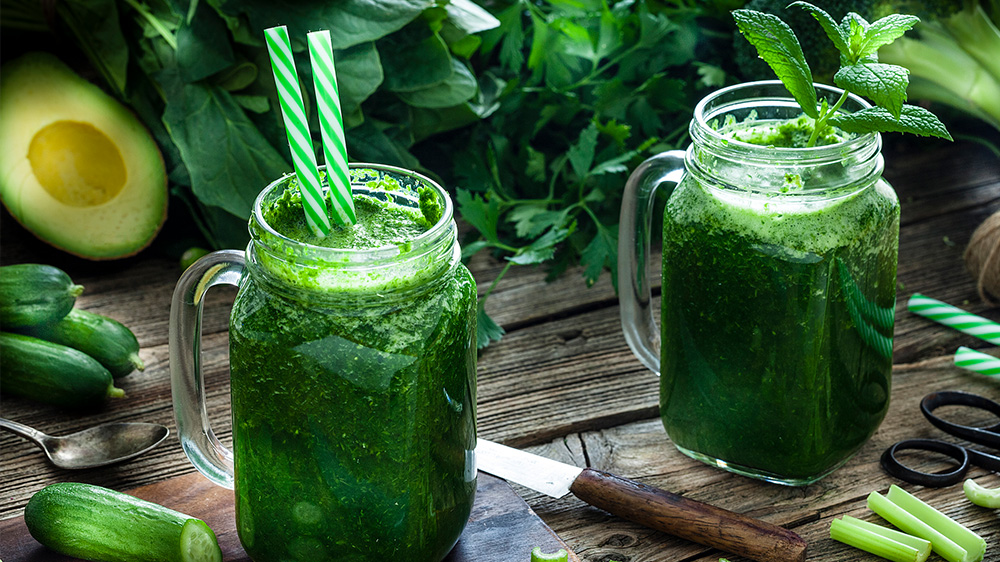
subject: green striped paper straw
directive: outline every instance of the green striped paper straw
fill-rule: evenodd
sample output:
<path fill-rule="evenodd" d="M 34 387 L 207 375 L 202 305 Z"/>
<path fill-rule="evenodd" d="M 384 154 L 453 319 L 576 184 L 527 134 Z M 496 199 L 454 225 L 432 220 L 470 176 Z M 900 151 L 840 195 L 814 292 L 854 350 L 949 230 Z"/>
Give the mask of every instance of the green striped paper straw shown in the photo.
<path fill-rule="evenodd" d="M 953 306 L 917 293 L 912 296 L 908 302 L 908 310 L 914 313 L 925 317 L 969 335 L 977 337 L 995 345 L 1000 345 L 1000 324 L 970 313 Z"/>
<path fill-rule="evenodd" d="M 307 35 L 317 101 L 319 121 L 334 219 L 341 225 L 349 225 L 357 222 L 353 201 L 348 170 L 348 162 L 342 112 L 340 104 L 331 37 L 329 30 L 314 31 Z"/>
<path fill-rule="evenodd" d="M 954 362 L 955 366 L 981 374 L 986 375 L 995 376 L 1000 375 L 1000 359 L 987 354 L 976 351 L 964 346 L 960 346 L 956 352 L 954 358 Z"/>
<path fill-rule="evenodd" d="M 265 29 L 265 36 L 280 105 L 293 162 L 302 194 L 302 201 L 307 223 L 316 236 L 325 236 L 330 233 L 331 225 L 322 191 L 318 168 L 305 114 L 303 101 L 287 30 L 284 25 Z"/>

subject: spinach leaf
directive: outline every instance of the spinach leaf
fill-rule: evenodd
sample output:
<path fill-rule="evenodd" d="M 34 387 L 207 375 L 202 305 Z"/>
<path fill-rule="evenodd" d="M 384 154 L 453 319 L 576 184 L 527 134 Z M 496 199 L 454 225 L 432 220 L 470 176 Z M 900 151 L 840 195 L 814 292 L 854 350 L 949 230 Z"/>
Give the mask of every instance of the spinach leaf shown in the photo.
<path fill-rule="evenodd" d="M 190 174 L 192 191 L 202 204 L 218 207 L 244 220 L 249 216 L 253 201 L 261 189 L 290 169 L 289 163 L 266 140 L 227 91 L 204 83 L 183 84 L 177 70 L 165 70 L 159 76 L 166 98 L 163 120 Z"/>
<path fill-rule="evenodd" d="M 443 81 L 423 89 L 398 93 L 399 97 L 410 106 L 422 108 L 445 108 L 457 105 L 469 100 L 475 96 L 477 89 L 477 82 L 475 77 L 465 65 L 457 60 L 451 59 L 452 69 L 451 75 Z"/>
<path fill-rule="evenodd" d="M 277 25 L 286 25 L 295 50 L 304 49 L 307 32 L 318 29 L 331 29 L 333 48 L 344 49 L 358 44 L 376 40 L 399 30 L 419 16 L 423 11 L 436 5 L 434 0 L 340 0 L 334 3 L 327 0 L 213 0 L 217 10 L 233 18 L 247 18 L 250 29 L 258 31 Z M 255 37 L 258 44 L 263 42 L 262 37 Z"/>
<path fill-rule="evenodd" d="M 177 45 L 176 58 L 181 78 L 188 83 L 196 82 L 232 66 L 235 61 L 234 52 L 229 39 L 225 23 L 211 7 L 204 3 L 194 2 L 197 7 L 191 18 L 184 19 L 176 33 Z"/>

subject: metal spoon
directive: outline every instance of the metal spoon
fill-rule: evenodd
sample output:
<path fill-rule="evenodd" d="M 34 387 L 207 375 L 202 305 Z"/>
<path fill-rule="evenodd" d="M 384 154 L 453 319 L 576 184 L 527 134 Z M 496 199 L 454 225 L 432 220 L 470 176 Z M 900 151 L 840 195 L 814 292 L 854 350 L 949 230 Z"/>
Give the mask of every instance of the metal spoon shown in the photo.
<path fill-rule="evenodd" d="M 109 423 L 96 426 L 65 436 L 50 436 L 32 428 L 0 417 L 0 429 L 4 429 L 28 439 L 42 448 L 51 462 L 60 468 L 71 469 L 82 469 L 102 466 L 130 459 L 151 449 L 165 439 L 169 433 L 168 428 L 160 424 L 144 423 Z"/>

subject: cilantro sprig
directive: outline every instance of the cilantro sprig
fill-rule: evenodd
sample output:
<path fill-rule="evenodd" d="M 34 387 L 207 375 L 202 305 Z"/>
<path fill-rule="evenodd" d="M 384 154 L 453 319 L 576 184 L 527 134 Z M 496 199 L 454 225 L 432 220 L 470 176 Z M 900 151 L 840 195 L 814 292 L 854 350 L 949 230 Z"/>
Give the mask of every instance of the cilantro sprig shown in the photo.
<path fill-rule="evenodd" d="M 909 71 L 902 66 L 880 63 L 878 59 L 878 49 L 898 39 L 920 21 L 916 16 L 892 14 L 870 23 L 857 13 L 849 12 L 839 23 L 822 9 L 805 1 L 796 1 L 788 6 L 807 10 L 819 23 L 841 55 L 841 67 L 833 78 L 835 85 L 845 91 L 831 106 L 826 99 L 818 101 L 811 71 L 794 31 L 777 16 L 748 9 L 734 10 L 733 16 L 740 32 L 757 50 L 759 55 L 772 69 L 808 117 L 815 121 L 807 147 L 812 147 L 827 127 L 835 126 L 847 133 L 898 132 L 952 139 L 946 128 L 935 115 L 922 107 L 905 104 Z M 875 106 L 849 114 L 837 112 L 851 93 L 868 98 Z"/>

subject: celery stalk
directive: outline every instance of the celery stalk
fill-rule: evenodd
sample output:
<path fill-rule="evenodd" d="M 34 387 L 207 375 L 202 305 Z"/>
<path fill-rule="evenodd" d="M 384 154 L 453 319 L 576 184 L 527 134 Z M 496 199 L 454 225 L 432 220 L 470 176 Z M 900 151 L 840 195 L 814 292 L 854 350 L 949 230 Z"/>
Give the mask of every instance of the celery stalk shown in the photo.
<path fill-rule="evenodd" d="M 964 526 L 897 486 L 892 484 L 887 495 L 888 499 L 917 517 L 946 536 L 967 551 L 971 561 L 978 561 L 983 559 L 986 548 L 986 543 L 984 539 Z"/>
<path fill-rule="evenodd" d="M 1000 488 L 995 488 L 989 489 L 982 486 L 971 479 L 965 481 L 963 488 L 966 496 L 973 504 L 983 507 L 994 509 L 1000 508 Z"/>
<path fill-rule="evenodd" d="M 994 127 L 1000 129 L 1000 105 L 993 100 L 1000 99 L 1000 77 L 993 75 L 974 57 L 960 47 L 954 38 L 943 27 L 933 24 L 921 25 L 921 36 L 920 40 L 903 37 L 879 49 L 878 56 L 880 62 L 904 66 L 909 69 L 911 83 L 916 79 L 932 82 L 943 95 L 938 95 L 933 88 L 926 88 L 921 92 L 921 98 L 951 105 L 959 109 L 982 117 Z M 912 97 L 916 97 L 916 92 L 910 92 Z"/>
<path fill-rule="evenodd" d="M 543 553 L 540 547 L 535 547 L 531 552 L 531 562 L 568 562 L 568 552 L 564 549 L 560 549 L 553 553 Z"/>
<path fill-rule="evenodd" d="M 830 529 L 830 535 L 832 539 L 866 551 L 877 556 L 896 562 L 924 562 L 928 557 L 931 551 L 931 543 L 926 540 L 891 529 L 877 525 L 848 516 L 844 516 L 841 520 L 833 519 Z"/>
<path fill-rule="evenodd" d="M 950 562 L 972 562 L 976 560 L 970 556 L 967 550 L 902 507 L 876 492 L 872 492 L 868 498 L 868 505 L 870 509 L 906 533 L 922 538 L 932 543 L 932 550 Z"/>

